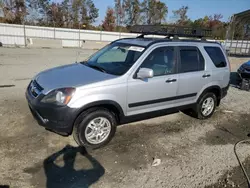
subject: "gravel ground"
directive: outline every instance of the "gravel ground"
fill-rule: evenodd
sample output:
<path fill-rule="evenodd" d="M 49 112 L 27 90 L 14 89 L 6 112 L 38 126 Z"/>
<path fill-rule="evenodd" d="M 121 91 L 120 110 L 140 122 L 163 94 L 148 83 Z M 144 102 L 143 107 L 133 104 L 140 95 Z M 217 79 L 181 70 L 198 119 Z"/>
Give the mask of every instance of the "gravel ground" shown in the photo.
<path fill-rule="evenodd" d="M 114 187 L 178 187 L 182 188 L 205 187 L 246 187 L 245 179 L 239 167 L 233 151 L 234 144 L 239 140 L 246 138 L 250 130 L 250 93 L 231 87 L 227 96 L 211 119 L 203 121 L 194 119 L 181 113 L 165 116 L 118 127 L 115 137 L 106 147 L 86 153 L 77 147 L 72 137 L 63 137 L 47 131 L 40 127 L 32 117 L 30 113 L 24 96 L 25 88 L 32 77 L 42 70 L 76 61 L 76 54 L 80 54 L 78 60 L 84 59 L 94 51 L 81 51 L 74 49 L 22 49 L 0 48 L 0 160 L 0 185 L 7 185 L 14 188 L 44 187 L 48 188 L 61 187 L 101 187 L 105 188 Z M 250 153 L 249 146 L 245 144 L 239 147 L 240 156 L 250 175 Z M 239 65 L 248 59 L 242 58 L 230 58 L 233 72 L 237 69 Z M 162 159 L 159 166 L 153 167 L 152 163 L 154 159 Z"/>

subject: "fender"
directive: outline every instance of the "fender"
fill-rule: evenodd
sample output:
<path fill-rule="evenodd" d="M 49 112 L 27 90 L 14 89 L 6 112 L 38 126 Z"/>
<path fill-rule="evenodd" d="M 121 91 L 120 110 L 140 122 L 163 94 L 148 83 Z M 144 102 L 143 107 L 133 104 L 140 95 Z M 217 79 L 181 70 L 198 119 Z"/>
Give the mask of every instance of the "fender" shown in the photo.
<path fill-rule="evenodd" d="M 203 90 L 202 92 L 199 96 L 196 102 L 198 102 L 203 95 L 209 91 L 214 90 L 218 91 L 219 92 L 217 97 L 218 97 L 217 105 L 221 104 L 220 103 L 220 101 L 222 97 L 222 89 L 217 85 L 213 85 L 211 86 L 210 86 Z"/>
<path fill-rule="evenodd" d="M 97 101 L 89 103 L 80 108 L 79 109 L 77 114 L 77 118 L 79 114 L 88 109 L 93 107 L 102 106 L 110 106 L 116 109 L 116 111 L 120 114 L 116 114 L 120 117 L 118 118 L 124 117 L 124 113 L 121 107 L 117 102 L 110 100 L 99 100 L 101 101 Z"/>

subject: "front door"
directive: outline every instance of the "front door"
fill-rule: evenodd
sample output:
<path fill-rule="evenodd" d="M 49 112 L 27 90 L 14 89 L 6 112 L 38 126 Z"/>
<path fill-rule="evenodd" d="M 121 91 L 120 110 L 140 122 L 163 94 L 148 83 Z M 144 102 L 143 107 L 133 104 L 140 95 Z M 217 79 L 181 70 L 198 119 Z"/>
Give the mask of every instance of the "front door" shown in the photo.
<path fill-rule="evenodd" d="M 128 116 L 138 114 L 155 111 L 167 108 L 171 108 L 173 105 L 173 101 L 176 96 L 178 84 L 178 76 L 176 73 L 176 64 L 175 47 L 160 47 L 153 49 L 143 62 L 139 68 L 149 68 L 153 70 L 154 74 L 153 78 L 144 79 L 144 80 L 136 78 L 136 75 L 134 78 L 130 77 L 128 81 L 127 114 Z"/>

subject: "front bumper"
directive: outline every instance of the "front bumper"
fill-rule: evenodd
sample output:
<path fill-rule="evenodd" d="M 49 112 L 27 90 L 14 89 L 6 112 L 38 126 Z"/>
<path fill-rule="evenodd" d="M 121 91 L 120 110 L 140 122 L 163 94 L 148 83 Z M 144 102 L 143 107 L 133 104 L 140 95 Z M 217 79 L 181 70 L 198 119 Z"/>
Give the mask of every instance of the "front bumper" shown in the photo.
<path fill-rule="evenodd" d="M 57 133 L 61 135 L 66 135 L 64 136 L 71 134 L 73 126 L 77 111 L 78 110 L 70 108 L 67 106 L 58 106 L 50 104 L 45 104 L 40 102 L 40 100 L 45 96 L 41 94 L 36 98 L 34 97 L 33 96 L 29 90 L 30 89 L 27 89 L 25 94 L 28 102 L 29 107 L 34 118 L 37 120 L 38 124 L 46 128 L 47 129 Z"/>

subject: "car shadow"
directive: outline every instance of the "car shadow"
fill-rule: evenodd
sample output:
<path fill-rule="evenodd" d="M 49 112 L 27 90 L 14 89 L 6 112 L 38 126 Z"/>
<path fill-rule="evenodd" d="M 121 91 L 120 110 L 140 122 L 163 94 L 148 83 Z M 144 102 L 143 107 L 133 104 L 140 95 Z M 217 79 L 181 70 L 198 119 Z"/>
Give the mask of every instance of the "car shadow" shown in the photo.
<path fill-rule="evenodd" d="M 46 188 L 53 188 L 58 187 L 63 188 L 76 187 L 87 188 L 91 185 L 96 182 L 104 175 L 105 171 L 104 167 L 95 159 L 89 154 L 86 152 L 85 148 L 81 147 L 74 147 L 67 145 L 67 146 L 45 159 L 43 165 L 47 180 L 46 184 Z M 84 169 L 78 170 L 74 169 L 75 158 L 76 158 L 77 153 L 79 153 L 87 158 L 90 162 L 93 168 L 89 169 Z M 63 158 L 64 164 L 62 167 L 55 164 L 55 160 L 63 154 Z"/>
<path fill-rule="evenodd" d="M 9 185 L 0 185 L 0 188 L 9 188 Z"/>
<path fill-rule="evenodd" d="M 236 142 L 240 140 L 247 139 L 248 137 L 247 133 L 249 133 L 250 131 L 250 118 L 249 114 L 233 115 L 235 114 L 223 114 L 224 118 L 229 120 L 230 118 L 230 121 L 214 122 L 214 129 L 207 132 L 206 133 L 204 137 L 200 137 L 199 140 L 206 143 L 206 145 L 222 145 L 235 144 Z"/>

